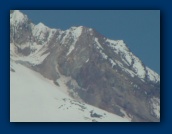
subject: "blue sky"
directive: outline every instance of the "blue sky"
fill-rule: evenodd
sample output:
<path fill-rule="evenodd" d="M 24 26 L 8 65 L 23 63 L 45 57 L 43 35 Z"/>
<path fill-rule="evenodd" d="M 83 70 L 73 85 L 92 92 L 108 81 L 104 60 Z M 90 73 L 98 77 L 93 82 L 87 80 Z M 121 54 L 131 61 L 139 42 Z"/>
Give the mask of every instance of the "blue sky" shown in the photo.
<path fill-rule="evenodd" d="M 54 28 L 65 30 L 73 26 L 80 26 L 80 25 L 96 29 L 99 32 L 108 38 L 116 40 L 120 39 L 124 40 L 124 41 L 133 53 L 142 60 L 144 64 L 160 74 L 160 10 L 20 10 L 27 15 L 31 19 L 33 23 L 37 24 L 37 23 L 41 22 L 49 27 Z"/>

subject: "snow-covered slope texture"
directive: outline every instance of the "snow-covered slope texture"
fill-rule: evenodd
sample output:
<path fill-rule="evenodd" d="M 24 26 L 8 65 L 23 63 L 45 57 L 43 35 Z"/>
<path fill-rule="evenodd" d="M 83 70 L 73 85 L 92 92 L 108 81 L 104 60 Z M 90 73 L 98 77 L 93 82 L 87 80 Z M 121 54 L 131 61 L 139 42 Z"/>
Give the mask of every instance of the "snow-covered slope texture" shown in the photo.
<path fill-rule="evenodd" d="M 58 86 L 54 85 L 51 81 L 46 79 L 39 74 L 20 64 L 18 64 L 11 60 L 10 66 L 11 64 L 10 79 L 10 121 L 13 122 L 128 122 L 131 120 L 128 116 L 123 118 L 114 114 L 105 111 L 87 104 L 78 101 L 71 98 L 66 94 L 60 91 L 67 87 Z M 60 85 L 64 85 L 61 82 Z"/>

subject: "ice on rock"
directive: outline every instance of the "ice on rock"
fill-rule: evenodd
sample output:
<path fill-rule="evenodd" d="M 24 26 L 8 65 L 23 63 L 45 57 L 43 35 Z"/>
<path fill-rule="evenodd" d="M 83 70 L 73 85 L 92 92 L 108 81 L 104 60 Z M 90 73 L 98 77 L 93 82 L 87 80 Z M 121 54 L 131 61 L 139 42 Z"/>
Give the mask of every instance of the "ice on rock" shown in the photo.
<path fill-rule="evenodd" d="M 72 37 L 74 41 L 73 42 L 70 46 L 69 50 L 66 55 L 68 56 L 74 49 L 75 47 L 75 45 L 79 37 L 81 36 L 83 28 L 82 26 L 78 27 L 73 27 L 68 30 L 67 33 L 63 39 L 62 41 L 63 43 L 66 38 L 67 37 L 71 36 Z M 71 35 L 68 34 L 71 33 Z"/>
<path fill-rule="evenodd" d="M 117 64 L 111 59 L 110 58 L 110 62 L 112 65 L 112 69 L 114 66 L 115 65 Z"/>
<path fill-rule="evenodd" d="M 153 114 L 158 118 L 160 118 L 160 99 L 155 97 L 151 98 L 151 99 L 150 103 L 151 101 L 151 105 L 153 109 L 152 114 Z"/>
<path fill-rule="evenodd" d="M 97 47 L 102 49 L 103 49 L 103 48 L 99 42 L 98 43 L 98 38 L 95 38 L 96 45 L 99 46 Z"/>
<path fill-rule="evenodd" d="M 86 61 L 86 64 L 89 60 L 88 58 Z"/>
<path fill-rule="evenodd" d="M 137 57 L 133 56 L 133 58 L 134 62 L 133 67 L 137 76 L 140 78 L 144 79 L 145 77 L 146 71 L 145 73 L 144 65 L 143 67 L 142 63 Z"/>
<path fill-rule="evenodd" d="M 103 58 L 106 59 L 109 57 L 101 50 L 99 51 Z"/>
<path fill-rule="evenodd" d="M 158 82 L 160 81 L 160 77 L 157 73 L 150 69 L 151 68 L 146 67 L 148 79 L 151 81 Z"/>

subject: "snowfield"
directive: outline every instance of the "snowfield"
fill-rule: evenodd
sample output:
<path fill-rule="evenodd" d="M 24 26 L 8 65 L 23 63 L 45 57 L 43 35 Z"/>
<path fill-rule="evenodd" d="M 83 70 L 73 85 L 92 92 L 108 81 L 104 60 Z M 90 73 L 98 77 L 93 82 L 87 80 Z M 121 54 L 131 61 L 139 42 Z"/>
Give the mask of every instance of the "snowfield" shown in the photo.
<path fill-rule="evenodd" d="M 10 63 L 10 101 L 10 122 L 129 122 L 131 121 L 130 117 L 124 116 L 126 117 L 121 117 L 92 106 L 78 101 L 73 99 L 60 90 L 66 90 L 64 86 L 63 81 L 59 81 L 59 86 L 57 86 L 50 81 L 39 74 L 39 73 L 35 72 L 28 68 L 20 64 L 18 64 L 11 60 Z"/>

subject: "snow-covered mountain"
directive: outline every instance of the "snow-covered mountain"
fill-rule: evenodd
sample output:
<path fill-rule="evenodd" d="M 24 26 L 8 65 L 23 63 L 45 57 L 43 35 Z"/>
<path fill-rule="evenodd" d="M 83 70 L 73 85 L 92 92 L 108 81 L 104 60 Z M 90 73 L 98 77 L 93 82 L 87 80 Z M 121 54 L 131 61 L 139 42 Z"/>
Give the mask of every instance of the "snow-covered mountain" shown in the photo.
<path fill-rule="evenodd" d="M 112 40 L 105 37 L 97 32 L 93 29 L 82 26 L 76 27 L 71 27 L 70 29 L 63 31 L 59 29 L 52 29 L 46 26 L 42 22 L 36 25 L 31 22 L 26 15 L 17 10 L 15 10 L 10 12 L 10 57 L 11 61 L 22 64 L 38 72 L 48 79 L 53 81 L 57 86 L 71 96 L 76 99 L 95 106 L 118 115 L 122 117 L 127 115 L 132 117 L 132 121 L 159 121 L 160 117 L 160 76 L 148 67 L 143 64 L 140 59 L 133 54 L 126 45 L 123 40 Z M 61 83 L 64 79 L 65 83 Z"/>

